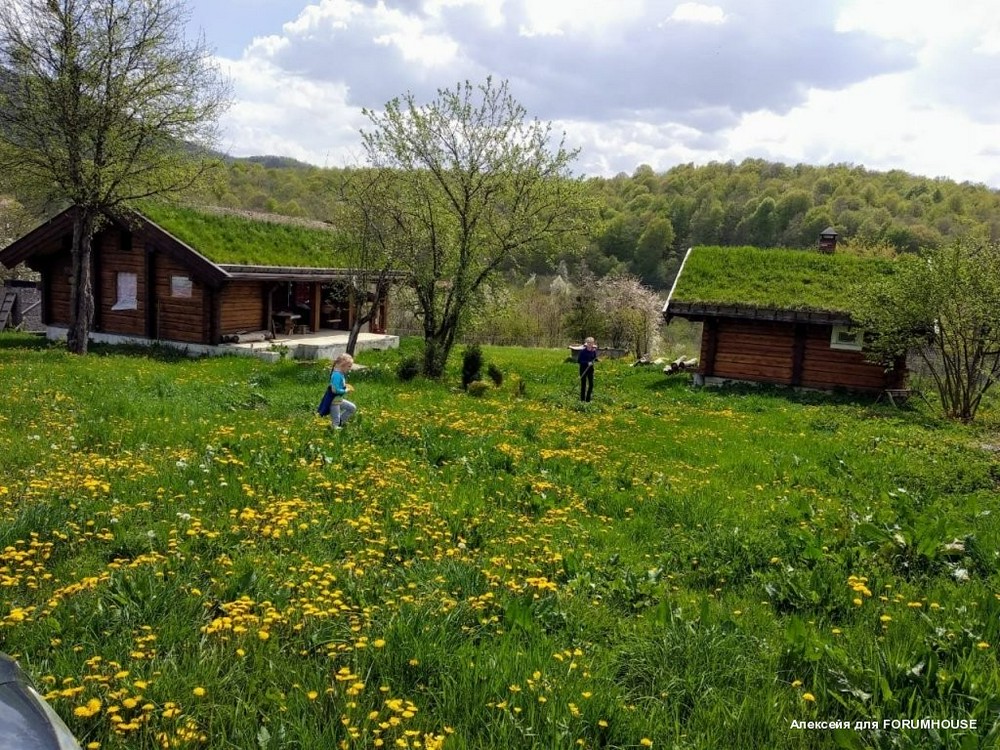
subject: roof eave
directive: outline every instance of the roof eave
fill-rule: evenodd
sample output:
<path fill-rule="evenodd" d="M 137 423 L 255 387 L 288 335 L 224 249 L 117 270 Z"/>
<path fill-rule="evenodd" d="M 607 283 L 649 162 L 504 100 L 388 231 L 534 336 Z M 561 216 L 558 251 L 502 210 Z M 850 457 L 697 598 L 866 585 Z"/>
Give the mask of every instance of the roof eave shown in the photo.
<path fill-rule="evenodd" d="M 668 317 L 679 317 L 691 320 L 701 321 L 713 318 L 724 318 L 833 325 L 850 325 L 852 321 L 850 314 L 842 311 L 773 308 L 739 304 L 692 302 L 670 300 L 663 314 Z"/>
<path fill-rule="evenodd" d="M 273 266 L 230 264 L 219 264 L 220 268 L 227 273 L 229 279 L 234 280 L 312 281 L 329 281 L 359 277 L 381 276 L 393 281 L 402 280 L 407 275 L 400 271 L 373 272 L 369 269 L 296 267 L 292 266 Z"/>
<path fill-rule="evenodd" d="M 11 269 L 31 258 L 46 246 L 47 241 L 64 233 L 67 228 L 72 228 L 72 213 L 75 207 L 69 207 L 44 221 L 0 251 L 0 264 Z"/>

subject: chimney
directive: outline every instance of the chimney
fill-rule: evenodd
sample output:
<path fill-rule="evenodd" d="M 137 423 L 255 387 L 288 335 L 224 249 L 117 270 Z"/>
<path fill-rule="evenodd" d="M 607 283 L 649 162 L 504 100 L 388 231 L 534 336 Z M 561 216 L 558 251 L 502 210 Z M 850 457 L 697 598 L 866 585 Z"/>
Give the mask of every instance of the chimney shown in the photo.
<path fill-rule="evenodd" d="M 835 252 L 838 234 L 832 226 L 827 228 L 820 233 L 818 249 L 821 253 L 831 254 Z"/>

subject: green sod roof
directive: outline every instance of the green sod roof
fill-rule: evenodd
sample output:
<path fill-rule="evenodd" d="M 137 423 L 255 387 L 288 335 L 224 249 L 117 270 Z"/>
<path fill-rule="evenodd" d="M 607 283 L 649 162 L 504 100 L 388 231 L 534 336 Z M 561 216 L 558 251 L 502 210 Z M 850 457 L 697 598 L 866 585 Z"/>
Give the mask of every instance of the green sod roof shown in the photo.
<path fill-rule="evenodd" d="M 342 268 L 349 265 L 336 245 L 337 236 L 317 222 L 307 222 L 268 215 L 214 211 L 158 203 L 143 205 L 140 210 L 144 216 L 216 264 L 321 268 Z"/>
<path fill-rule="evenodd" d="M 843 253 L 825 254 L 813 251 L 756 248 L 752 247 L 695 247 L 690 252 L 679 276 L 670 302 L 688 305 L 728 305 L 774 310 L 810 311 L 849 314 L 852 293 L 859 283 L 870 279 L 875 275 L 892 273 L 892 262 L 881 259 L 864 258 Z"/>

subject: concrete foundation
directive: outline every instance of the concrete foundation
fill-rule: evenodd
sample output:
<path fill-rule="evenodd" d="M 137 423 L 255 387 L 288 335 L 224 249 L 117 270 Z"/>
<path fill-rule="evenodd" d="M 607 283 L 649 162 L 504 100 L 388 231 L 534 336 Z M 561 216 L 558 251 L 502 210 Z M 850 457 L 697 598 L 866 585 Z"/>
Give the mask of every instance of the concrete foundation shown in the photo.
<path fill-rule="evenodd" d="M 238 356 L 251 356 L 271 362 L 278 361 L 282 356 L 300 360 L 313 360 L 332 359 L 346 351 L 348 332 L 327 332 L 281 336 L 271 341 L 222 344 L 214 346 L 164 340 L 153 340 L 140 337 L 94 332 L 90 333 L 90 340 L 96 343 L 142 345 L 151 345 L 155 344 L 177 348 L 192 357 L 233 355 Z M 382 350 L 399 347 L 399 336 L 361 332 L 356 343 L 355 353 L 367 350 Z M 49 326 L 45 331 L 49 340 L 64 340 L 69 329 Z"/>

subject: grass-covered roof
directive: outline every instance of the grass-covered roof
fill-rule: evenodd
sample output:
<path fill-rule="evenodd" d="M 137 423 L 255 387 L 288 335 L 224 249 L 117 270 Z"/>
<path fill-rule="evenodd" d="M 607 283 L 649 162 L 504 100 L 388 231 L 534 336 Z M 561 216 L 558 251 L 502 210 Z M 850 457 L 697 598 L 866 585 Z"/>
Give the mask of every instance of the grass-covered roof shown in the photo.
<path fill-rule="evenodd" d="M 752 247 L 695 247 L 688 256 L 671 297 L 671 303 L 706 305 L 732 305 L 770 310 L 784 310 L 850 313 L 852 291 L 860 283 L 875 275 L 891 273 L 892 261 L 861 257 L 844 253 L 825 254 L 813 251 L 756 248 Z"/>
<path fill-rule="evenodd" d="M 144 216 L 213 262 L 220 265 L 247 265 L 322 268 L 342 268 L 349 264 L 337 247 L 335 234 L 317 222 L 306 222 L 269 215 L 244 212 L 222 212 L 159 203 L 143 205 L 140 210 Z"/>

